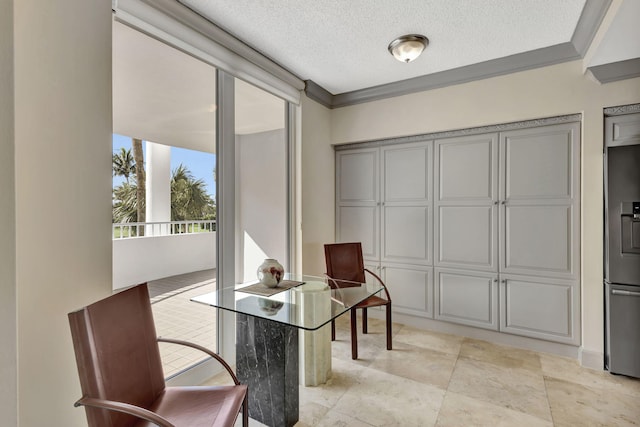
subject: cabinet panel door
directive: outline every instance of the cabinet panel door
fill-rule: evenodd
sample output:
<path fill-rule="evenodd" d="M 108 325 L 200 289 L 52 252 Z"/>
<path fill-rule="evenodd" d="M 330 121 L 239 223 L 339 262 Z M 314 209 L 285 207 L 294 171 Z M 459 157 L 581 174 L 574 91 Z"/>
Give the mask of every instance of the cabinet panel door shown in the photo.
<path fill-rule="evenodd" d="M 436 231 L 438 244 L 436 251 L 438 257 L 436 261 L 437 266 L 459 267 L 477 269 L 488 271 L 497 271 L 496 258 L 497 230 L 495 229 L 496 207 L 492 205 L 488 206 L 440 206 L 438 210 L 438 227 Z"/>
<path fill-rule="evenodd" d="M 377 206 L 337 206 L 336 231 L 336 242 L 361 242 L 362 245 L 363 257 L 367 259 L 379 259 L 379 236 L 378 231 L 379 227 L 378 210 Z"/>
<path fill-rule="evenodd" d="M 579 123 L 566 123 L 550 126 L 505 132 L 500 135 L 500 152 L 502 164 L 500 171 L 500 186 L 501 202 L 499 216 L 500 243 L 500 272 L 511 274 L 520 274 L 573 279 L 578 277 L 579 261 Z"/>
<path fill-rule="evenodd" d="M 579 340 L 578 326 L 579 322 L 579 287 L 577 282 L 557 279 L 534 278 L 522 276 L 501 275 L 500 290 L 501 319 L 500 330 L 505 332 L 537 338 L 567 343 L 577 344 Z"/>
<path fill-rule="evenodd" d="M 434 298 L 436 303 L 435 314 L 436 319 L 443 320 L 481 328 L 498 330 L 498 301 L 497 278 L 495 274 L 471 271 L 457 270 L 435 269 L 435 293 Z"/>
<path fill-rule="evenodd" d="M 432 140 L 415 143 L 395 145 L 381 148 L 382 169 L 381 238 L 381 257 L 383 263 L 394 262 L 423 265 L 432 264 L 432 162 Z"/>
<path fill-rule="evenodd" d="M 444 139 L 435 141 L 435 203 L 434 214 L 435 266 L 456 268 L 454 267 L 497 272 L 497 244 L 497 218 L 498 134 L 486 134 Z"/>
<path fill-rule="evenodd" d="M 374 204 L 379 201 L 378 181 L 379 181 L 378 149 L 360 149 L 336 153 L 336 167 L 337 175 L 336 180 L 338 195 L 337 199 L 339 204 L 348 203 L 352 204 L 356 202 Z"/>
<path fill-rule="evenodd" d="M 435 145 L 436 159 L 435 166 L 436 198 L 437 202 L 468 201 L 473 200 L 491 203 L 496 199 L 497 167 L 498 156 L 497 151 L 497 134 L 488 134 L 484 135 L 476 135 L 436 140 Z"/>
<path fill-rule="evenodd" d="M 566 124 L 506 132 L 501 134 L 501 151 L 504 161 L 504 169 L 502 182 L 504 193 L 502 199 L 507 201 L 541 199 L 561 199 L 570 200 L 576 193 L 574 174 L 578 166 L 576 154 L 577 146 L 575 142 L 580 139 L 577 135 L 579 131 L 577 124 Z"/>
<path fill-rule="evenodd" d="M 383 202 L 388 203 L 426 204 L 430 202 L 432 190 L 432 141 L 427 141 L 418 143 L 406 144 L 383 148 L 381 152 L 383 173 L 382 196 Z"/>
<path fill-rule="evenodd" d="M 501 272 L 553 276 L 561 275 L 570 277 L 573 273 L 572 268 L 574 264 L 573 258 L 576 251 L 572 244 L 573 238 L 571 225 L 573 214 L 572 207 L 565 204 L 555 205 L 518 205 L 511 205 L 504 207 L 505 216 L 504 225 L 504 265 Z"/>
<path fill-rule="evenodd" d="M 382 267 L 383 275 L 383 279 L 389 291 L 392 301 L 392 310 L 396 312 L 415 315 L 423 317 L 433 317 L 433 303 L 432 299 L 433 291 L 433 269 L 428 267 L 408 266 L 397 264 L 387 264 Z"/>
<path fill-rule="evenodd" d="M 382 234 L 382 261 L 403 262 L 417 264 L 431 264 L 431 220 L 430 209 L 426 206 L 389 206 L 385 204 L 382 208 L 382 219 L 383 223 Z"/>

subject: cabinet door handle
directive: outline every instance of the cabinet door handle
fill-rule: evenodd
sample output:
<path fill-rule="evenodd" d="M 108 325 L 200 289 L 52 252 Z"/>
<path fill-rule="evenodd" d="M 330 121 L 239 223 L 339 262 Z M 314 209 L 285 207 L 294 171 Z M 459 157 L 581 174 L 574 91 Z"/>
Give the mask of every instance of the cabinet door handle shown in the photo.
<path fill-rule="evenodd" d="M 507 204 L 506 203 L 506 200 L 502 200 L 501 203 L 503 205 Z"/>
<path fill-rule="evenodd" d="M 640 298 L 640 292 L 629 291 L 625 290 L 613 289 L 612 292 L 613 295 L 630 296 L 639 296 Z"/>
<path fill-rule="evenodd" d="M 497 205 L 499 204 L 499 201 L 493 201 L 495 202 L 492 204 Z"/>

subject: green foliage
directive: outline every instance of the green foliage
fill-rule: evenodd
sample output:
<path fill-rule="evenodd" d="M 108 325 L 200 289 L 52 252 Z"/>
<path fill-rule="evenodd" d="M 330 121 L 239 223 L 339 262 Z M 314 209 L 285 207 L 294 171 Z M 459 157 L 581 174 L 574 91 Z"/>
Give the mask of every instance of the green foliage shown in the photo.
<path fill-rule="evenodd" d="M 195 179 L 189 170 L 181 164 L 173 170 L 171 178 L 171 220 L 174 221 L 202 219 L 215 219 L 215 207 L 212 198 L 207 194 L 205 183 L 202 179 Z"/>
<path fill-rule="evenodd" d="M 135 177 L 136 172 L 134 158 L 132 154 L 130 149 L 128 149 L 121 147 L 119 152 L 112 155 L 112 166 L 113 176 L 123 176 L 128 184 L 131 176 Z"/>
<path fill-rule="evenodd" d="M 134 184 L 125 183 L 121 185 L 114 187 L 113 192 L 112 206 L 113 212 L 113 222 L 117 223 L 138 222 L 137 211 L 138 202 L 137 199 L 137 186 Z M 142 202 L 144 205 L 144 200 Z"/>
<path fill-rule="evenodd" d="M 205 182 L 201 179 L 195 179 L 187 167 L 181 164 L 171 172 L 171 221 L 194 220 L 216 220 L 216 207 L 212 198 L 207 194 Z M 137 191 L 137 184 L 126 182 L 121 185 L 114 187 L 112 204 L 113 208 L 113 223 L 138 222 L 137 208 L 138 204 L 136 195 Z M 142 203 L 144 208 L 144 199 Z"/>

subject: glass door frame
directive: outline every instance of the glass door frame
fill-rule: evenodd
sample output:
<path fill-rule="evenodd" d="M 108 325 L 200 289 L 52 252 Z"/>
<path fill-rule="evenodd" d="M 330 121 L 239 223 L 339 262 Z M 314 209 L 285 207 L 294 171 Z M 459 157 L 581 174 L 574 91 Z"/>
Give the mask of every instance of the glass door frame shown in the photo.
<path fill-rule="evenodd" d="M 216 176 L 217 236 L 217 284 L 236 283 L 236 235 L 237 231 L 236 216 L 236 170 L 235 95 L 235 81 L 238 77 L 217 68 L 216 95 L 217 114 L 216 133 Z M 296 180 L 296 106 L 284 100 L 286 152 L 285 164 L 287 169 L 286 180 L 287 228 L 286 233 L 287 255 L 286 264 L 293 273 L 297 270 L 296 243 L 297 239 L 296 226 Z M 218 309 L 217 316 L 218 353 L 226 360 L 235 361 L 235 314 Z M 221 297 L 225 299 L 233 299 L 233 293 Z"/>

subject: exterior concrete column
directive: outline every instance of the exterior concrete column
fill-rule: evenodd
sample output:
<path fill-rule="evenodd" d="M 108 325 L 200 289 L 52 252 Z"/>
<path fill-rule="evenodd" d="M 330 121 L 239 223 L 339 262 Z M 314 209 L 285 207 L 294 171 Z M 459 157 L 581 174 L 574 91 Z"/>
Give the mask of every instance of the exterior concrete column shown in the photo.
<path fill-rule="evenodd" d="M 154 143 L 146 140 L 146 222 L 167 222 L 171 220 L 171 194 L 170 183 L 171 171 L 170 167 L 171 155 L 171 147 L 161 144 Z M 146 227 L 147 236 L 162 234 L 169 234 L 168 227 L 164 226 L 160 228 L 156 227 Z"/>

